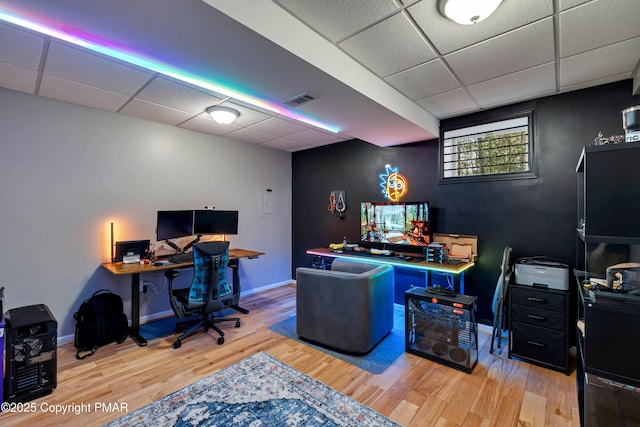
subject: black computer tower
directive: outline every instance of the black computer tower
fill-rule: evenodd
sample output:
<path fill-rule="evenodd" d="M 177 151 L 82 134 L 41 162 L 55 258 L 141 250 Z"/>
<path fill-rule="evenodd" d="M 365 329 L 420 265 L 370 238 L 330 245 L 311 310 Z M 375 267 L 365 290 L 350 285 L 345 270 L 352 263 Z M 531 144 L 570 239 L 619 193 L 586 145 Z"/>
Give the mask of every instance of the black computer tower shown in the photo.
<path fill-rule="evenodd" d="M 470 374 L 477 362 L 478 357 L 477 324 L 475 318 L 475 310 L 477 297 L 473 296 L 452 294 L 448 295 L 435 291 L 442 288 L 425 288 L 415 287 L 405 292 L 405 351 L 429 359 Z"/>
<path fill-rule="evenodd" d="M 57 342 L 57 322 L 47 306 L 43 304 L 37 304 L 8 310 L 5 315 L 5 352 L 6 370 L 4 380 L 4 399 L 8 402 L 26 402 L 51 393 L 57 386 L 57 362 L 56 358 Z"/>

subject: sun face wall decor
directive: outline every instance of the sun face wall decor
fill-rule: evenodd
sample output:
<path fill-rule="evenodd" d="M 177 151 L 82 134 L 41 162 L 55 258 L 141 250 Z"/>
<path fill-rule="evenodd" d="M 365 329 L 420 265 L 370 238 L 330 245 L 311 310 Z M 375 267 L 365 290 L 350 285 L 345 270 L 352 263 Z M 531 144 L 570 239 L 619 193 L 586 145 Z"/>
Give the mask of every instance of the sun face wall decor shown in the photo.
<path fill-rule="evenodd" d="M 380 186 L 382 189 L 382 193 L 385 198 L 393 202 L 399 201 L 408 191 L 408 183 L 406 177 L 399 173 L 398 167 L 393 167 L 388 164 L 385 167 L 385 173 L 379 175 L 381 181 Z"/>

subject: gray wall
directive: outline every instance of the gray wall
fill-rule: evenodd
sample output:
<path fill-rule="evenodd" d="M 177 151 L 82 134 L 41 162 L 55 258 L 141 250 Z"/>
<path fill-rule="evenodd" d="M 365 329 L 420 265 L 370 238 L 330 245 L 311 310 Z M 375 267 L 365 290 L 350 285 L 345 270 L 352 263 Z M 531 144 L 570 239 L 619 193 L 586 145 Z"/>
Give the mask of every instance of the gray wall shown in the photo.
<path fill-rule="evenodd" d="M 43 303 L 49 306 L 57 320 L 59 337 L 73 334 L 75 323 L 72 316 L 82 301 L 100 288 L 112 289 L 124 298 L 126 312 L 130 313 L 130 277 L 115 277 L 99 266 L 109 260 L 109 222 L 115 222 L 116 240 L 155 239 L 156 210 L 198 209 L 210 204 L 220 209 L 239 210 L 239 235 L 227 237 L 233 247 L 262 251 L 267 254 L 257 259 L 240 261 L 240 269 L 243 292 L 289 281 L 291 277 L 291 154 L 258 146 L 11 91 L 0 89 L 0 286 L 5 286 L 5 309 Z M 151 318 L 170 309 L 163 274 L 142 277 L 153 285 L 141 299 L 141 315 Z M 274 189 L 277 195 L 277 215 L 266 217 L 260 215 L 260 192 L 265 186 Z M 178 279 L 178 285 L 189 285 L 191 278 L 189 270 Z"/>

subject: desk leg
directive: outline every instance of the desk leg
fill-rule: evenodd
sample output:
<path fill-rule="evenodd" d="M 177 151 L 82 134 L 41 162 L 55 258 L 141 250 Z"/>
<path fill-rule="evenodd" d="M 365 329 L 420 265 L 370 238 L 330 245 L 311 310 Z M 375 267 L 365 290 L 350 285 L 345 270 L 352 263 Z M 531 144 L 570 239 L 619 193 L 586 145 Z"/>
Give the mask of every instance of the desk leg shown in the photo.
<path fill-rule="evenodd" d="M 440 273 L 445 275 L 453 277 L 453 292 L 460 294 L 464 294 L 464 287 L 463 285 L 464 281 L 463 276 L 465 273 L 464 271 L 458 274 L 450 273 Z M 429 269 L 426 274 L 427 274 L 427 287 L 433 287 L 433 277 L 432 277 L 434 273 Z"/>
<path fill-rule="evenodd" d="M 140 294 L 139 290 L 140 284 L 140 273 L 135 273 L 131 275 L 131 322 L 132 324 L 129 333 L 130 336 L 138 346 L 147 346 L 147 341 L 140 333 Z"/>
<path fill-rule="evenodd" d="M 245 314 L 249 314 L 249 310 L 246 309 L 239 306 L 240 291 L 239 266 L 239 262 L 237 259 L 229 260 L 228 267 L 232 269 L 232 281 L 233 291 L 234 295 L 236 295 L 235 299 L 230 307 L 240 312 Z"/>

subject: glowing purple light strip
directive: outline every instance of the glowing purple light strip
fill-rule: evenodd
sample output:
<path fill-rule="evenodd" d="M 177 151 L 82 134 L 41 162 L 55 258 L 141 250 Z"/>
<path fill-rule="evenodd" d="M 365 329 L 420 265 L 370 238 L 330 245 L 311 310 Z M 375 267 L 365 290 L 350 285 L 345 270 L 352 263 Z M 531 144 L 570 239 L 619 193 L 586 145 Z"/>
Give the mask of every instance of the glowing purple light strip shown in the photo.
<path fill-rule="evenodd" d="M 337 134 L 339 129 L 292 112 L 272 103 L 258 99 L 208 81 L 184 74 L 183 72 L 150 60 L 83 39 L 74 35 L 13 15 L 0 9 L 0 20 L 50 36 L 104 55 L 113 58 L 138 66 L 198 87 L 216 92 L 293 119 Z"/>

